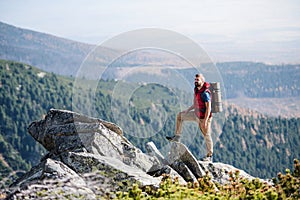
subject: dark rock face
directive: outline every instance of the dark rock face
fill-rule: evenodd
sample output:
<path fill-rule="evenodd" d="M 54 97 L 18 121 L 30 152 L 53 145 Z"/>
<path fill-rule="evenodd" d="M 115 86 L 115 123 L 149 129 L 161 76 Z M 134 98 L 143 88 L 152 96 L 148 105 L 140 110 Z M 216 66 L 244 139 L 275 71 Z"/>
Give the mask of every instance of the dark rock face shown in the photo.
<path fill-rule="evenodd" d="M 185 145 L 181 143 L 172 142 L 170 151 L 166 159 L 159 151 L 153 142 L 147 143 L 147 154 L 143 152 L 132 144 L 123 136 L 121 128 L 114 124 L 100 119 L 88 117 L 71 111 L 51 109 L 43 120 L 33 122 L 29 125 L 28 130 L 32 137 L 44 146 L 49 152 L 41 161 L 38 165 L 33 168 L 21 178 L 11 185 L 9 199 L 38 198 L 59 198 L 61 193 L 70 198 L 76 198 L 83 197 L 86 199 L 93 199 L 101 197 L 113 198 L 112 192 L 120 190 L 124 190 L 133 183 L 137 183 L 142 186 L 149 185 L 156 187 L 160 184 L 162 174 L 169 174 L 173 177 L 178 176 L 180 183 L 184 184 L 189 181 L 195 182 L 198 178 L 202 177 L 207 173 L 211 176 L 213 181 L 223 184 L 228 181 L 229 177 L 227 172 L 236 170 L 234 167 L 220 163 L 212 163 L 198 162 Z M 253 178 L 241 170 L 241 175 L 250 179 Z M 55 196 L 49 196 L 49 194 L 55 194 Z"/>

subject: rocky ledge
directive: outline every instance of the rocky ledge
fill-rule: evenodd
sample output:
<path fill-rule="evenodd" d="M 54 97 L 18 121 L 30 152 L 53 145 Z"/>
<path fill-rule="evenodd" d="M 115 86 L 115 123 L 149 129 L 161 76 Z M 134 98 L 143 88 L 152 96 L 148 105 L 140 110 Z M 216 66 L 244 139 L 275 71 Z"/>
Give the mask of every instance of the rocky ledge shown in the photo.
<path fill-rule="evenodd" d="M 153 142 L 147 143 L 147 152 L 143 152 L 132 144 L 128 139 L 123 136 L 122 129 L 115 124 L 103 120 L 82 115 L 74 112 L 64 110 L 50 109 L 45 118 L 39 121 L 33 122 L 28 126 L 28 131 L 34 139 L 43 145 L 49 153 L 42 158 L 40 163 L 11 185 L 9 191 L 8 199 L 21 199 L 30 198 L 47 199 L 51 196 L 57 198 L 64 197 L 74 198 L 95 199 L 101 197 L 114 198 L 114 191 L 126 191 L 129 186 L 136 182 L 141 187 L 148 185 L 154 187 L 158 187 L 163 174 L 168 174 L 172 177 L 179 177 L 180 184 L 185 184 L 190 181 L 195 182 L 199 178 L 208 174 L 215 183 L 226 184 L 229 180 L 229 171 L 237 171 L 235 167 L 221 163 L 210 163 L 198 161 L 184 144 L 175 142 L 171 142 L 171 146 L 169 154 L 164 157 L 158 150 Z M 242 177 L 253 179 L 253 177 L 241 170 L 239 170 Z"/>

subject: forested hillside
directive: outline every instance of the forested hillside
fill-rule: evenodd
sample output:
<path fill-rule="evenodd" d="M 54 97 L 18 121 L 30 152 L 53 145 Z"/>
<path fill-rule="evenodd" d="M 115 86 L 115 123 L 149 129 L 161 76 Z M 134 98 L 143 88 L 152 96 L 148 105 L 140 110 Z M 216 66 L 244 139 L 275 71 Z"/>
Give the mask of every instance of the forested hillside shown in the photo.
<path fill-rule="evenodd" d="M 27 127 L 32 121 L 39 120 L 45 115 L 50 108 L 65 109 L 72 110 L 72 100 L 73 79 L 59 76 L 52 73 L 46 73 L 28 65 L 19 63 L 0 60 L 0 105 L 0 170 L 2 179 L 17 170 L 27 170 L 36 163 L 46 151 L 27 133 Z M 300 140 L 299 136 L 300 122 L 299 118 L 286 119 L 278 118 L 271 118 L 261 115 L 250 115 L 233 107 L 225 106 L 226 118 L 221 135 L 215 145 L 215 162 L 222 162 L 232 164 L 254 175 L 263 178 L 270 178 L 287 167 L 292 168 L 292 159 L 300 157 Z M 160 148 L 168 144 L 165 136 L 173 133 L 174 128 L 175 114 L 169 117 L 164 125 L 149 119 L 154 116 L 160 116 L 161 110 L 171 110 L 175 113 L 179 110 L 177 106 L 176 98 L 172 98 L 172 90 L 168 89 L 157 84 L 142 85 L 132 96 L 130 106 L 124 107 L 122 112 L 130 114 L 131 118 L 120 118 L 125 121 L 119 124 L 130 124 L 131 119 L 142 126 L 125 129 L 125 135 L 145 152 L 145 142 L 152 140 Z M 100 80 L 95 96 L 95 104 L 96 112 L 87 114 L 109 121 L 116 122 L 112 112 L 112 90 L 117 82 Z M 187 125 L 188 132 L 195 135 L 186 138 L 182 141 L 188 144 L 192 152 L 200 158 L 204 152 L 199 147 L 203 144 L 203 139 L 196 126 Z M 77 106 L 85 108 L 90 90 L 83 88 L 76 88 L 82 91 L 80 96 L 76 98 Z M 145 125 L 150 125 L 157 128 L 158 134 L 148 137 L 137 137 L 132 133 L 126 130 L 135 130 L 138 135 L 143 134 L 147 136 Z M 186 93 L 182 92 L 183 96 L 187 96 L 187 101 L 191 101 Z"/>
<path fill-rule="evenodd" d="M 71 97 L 71 88 L 72 84 L 71 80 L 58 78 L 55 74 L 45 73 L 30 66 L 23 64 L 12 62 L 7 62 L 2 60 L 0 63 L 0 81 L 0 100 L 1 104 L 0 111 L 0 124 L 1 155 L 1 178 L 5 177 L 11 172 L 15 170 L 28 170 L 30 166 L 34 166 L 39 160 L 41 156 L 45 151 L 38 143 L 33 140 L 31 136 L 27 132 L 27 126 L 33 121 L 42 118 L 45 113 L 52 107 L 71 109 L 70 105 Z"/>
<path fill-rule="evenodd" d="M 288 164 L 292 162 L 293 158 L 300 158 L 300 142 L 299 138 L 300 122 L 300 118 L 292 118 L 270 117 L 258 114 L 254 116 L 230 106 L 227 109 L 228 113 L 222 132 L 223 133 L 216 144 L 215 149 L 216 153 L 214 158 L 219 161 L 231 164 L 245 170 L 251 174 L 260 177 L 268 178 L 277 176 L 275 172 L 284 171 L 288 166 L 291 170 L 292 166 Z"/>
<path fill-rule="evenodd" d="M 300 71 L 300 65 L 267 65 L 262 63 L 244 62 L 230 62 L 228 63 L 218 63 L 217 66 L 223 78 L 225 85 L 227 93 L 227 98 L 235 98 L 239 96 L 244 96 L 254 98 L 261 98 L 268 97 L 266 98 L 299 97 L 300 95 L 300 87 L 299 83 Z"/>

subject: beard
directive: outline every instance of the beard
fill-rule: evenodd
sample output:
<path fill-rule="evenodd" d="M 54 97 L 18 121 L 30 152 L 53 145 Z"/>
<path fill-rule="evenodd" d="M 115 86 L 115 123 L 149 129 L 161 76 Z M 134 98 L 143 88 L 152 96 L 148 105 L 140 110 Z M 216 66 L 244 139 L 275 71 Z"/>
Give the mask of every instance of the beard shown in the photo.
<path fill-rule="evenodd" d="M 197 82 L 194 83 L 195 87 L 197 87 L 201 85 Z"/>

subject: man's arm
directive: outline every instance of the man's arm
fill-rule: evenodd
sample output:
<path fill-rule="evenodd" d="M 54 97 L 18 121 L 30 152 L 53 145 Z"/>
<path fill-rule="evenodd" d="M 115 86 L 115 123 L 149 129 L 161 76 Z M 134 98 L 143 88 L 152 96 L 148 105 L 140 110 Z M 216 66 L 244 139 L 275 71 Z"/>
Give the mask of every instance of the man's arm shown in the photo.
<path fill-rule="evenodd" d="M 211 102 L 209 101 L 210 102 L 205 102 L 206 108 L 205 116 L 202 124 L 201 125 L 203 129 L 207 129 L 208 127 L 207 128 L 208 124 L 208 120 L 210 115 L 211 109 Z"/>
<path fill-rule="evenodd" d="M 209 93 L 207 92 L 203 93 L 205 94 L 205 107 L 206 107 L 203 123 L 200 125 L 205 129 L 209 128 L 207 127 L 208 123 L 207 124 L 211 111 L 211 98 Z"/>
<path fill-rule="evenodd" d="M 211 110 L 211 102 L 209 101 L 210 102 L 205 102 L 206 110 L 205 114 L 204 121 L 207 122 L 209 118 Z"/>

